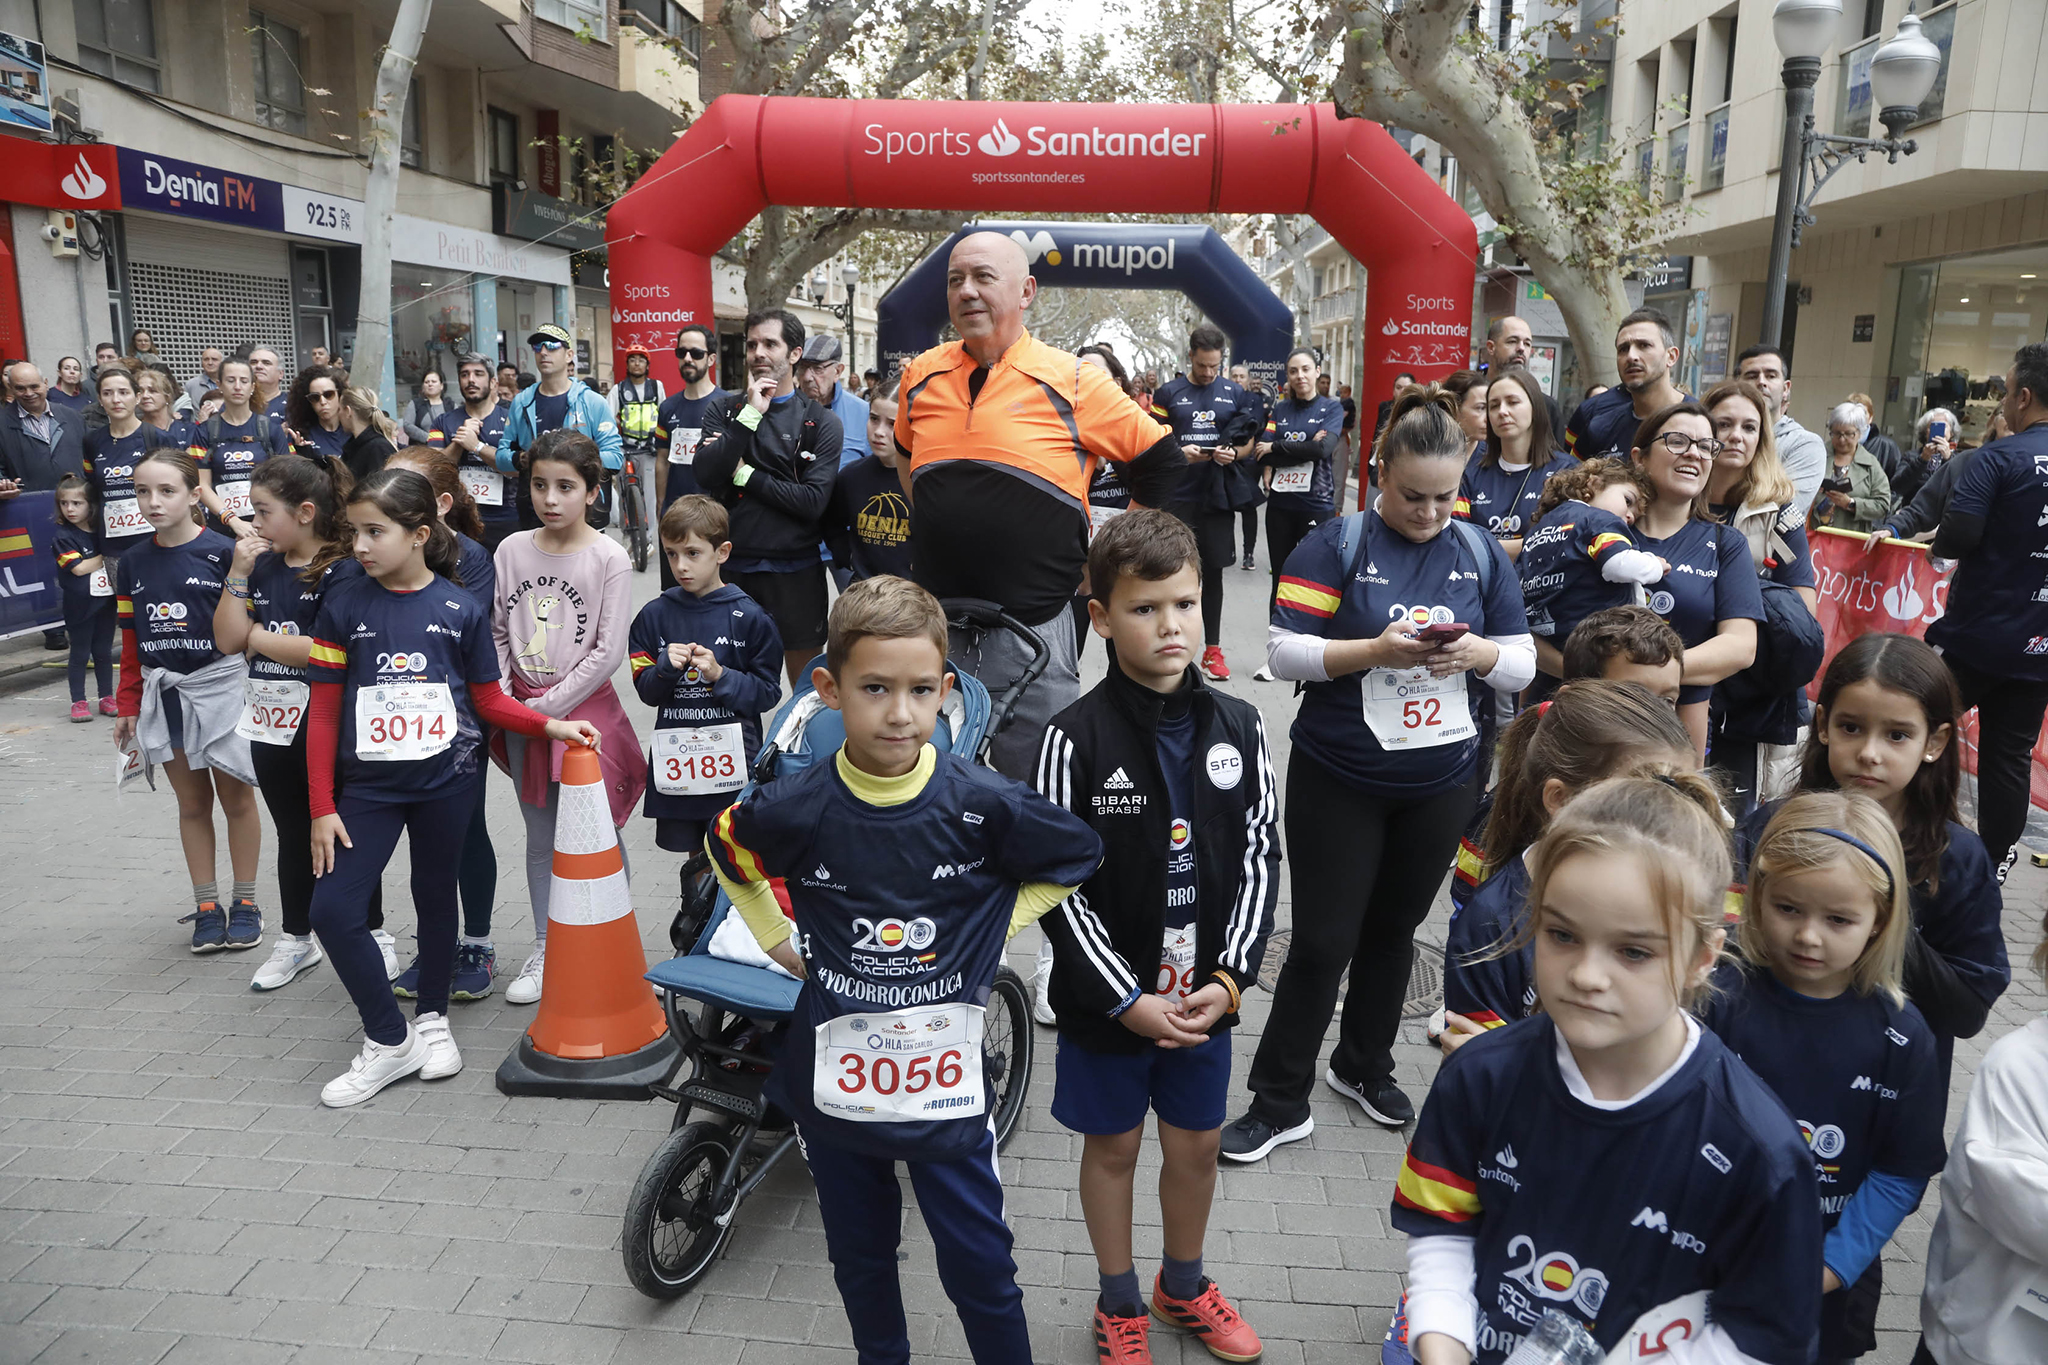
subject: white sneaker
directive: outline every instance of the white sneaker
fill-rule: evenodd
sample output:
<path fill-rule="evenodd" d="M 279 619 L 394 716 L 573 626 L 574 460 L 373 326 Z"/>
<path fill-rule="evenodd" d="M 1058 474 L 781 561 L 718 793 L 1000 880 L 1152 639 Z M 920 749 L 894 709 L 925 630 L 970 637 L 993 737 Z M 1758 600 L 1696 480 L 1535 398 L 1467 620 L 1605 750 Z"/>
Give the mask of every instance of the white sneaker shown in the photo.
<path fill-rule="evenodd" d="M 435 1080 L 454 1075 L 462 1069 L 463 1062 L 459 1051 L 453 1039 L 447 1019 L 437 1011 L 418 1015 L 414 1022 L 415 1031 L 425 1042 L 427 1058 L 419 1073 L 422 1080 Z"/>
<path fill-rule="evenodd" d="M 1262 664 L 1253 675 L 1254 681 L 1267 682 L 1273 682 L 1278 680 L 1271 670 L 1270 666 Z"/>
<path fill-rule="evenodd" d="M 1049 1002 L 1048 992 L 1053 963 L 1053 951 L 1049 941 L 1042 941 L 1034 969 L 1031 994 L 1031 1015 L 1038 1024 L 1051 1027 L 1057 1025 L 1057 1017 Z"/>
<path fill-rule="evenodd" d="M 280 933 L 276 939 L 270 956 L 254 975 L 251 984 L 253 990 L 266 991 L 278 989 L 319 963 L 325 955 L 311 936 L 299 937 Z"/>
<path fill-rule="evenodd" d="M 504 997 L 508 1003 L 522 1005 L 536 1003 L 541 999 L 544 970 L 545 945 L 543 941 L 527 959 L 519 974 L 506 989 Z"/>
<path fill-rule="evenodd" d="M 395 981 L 402 973 L 398 962 L 395 941 L 392 935 L 382 930 L 372 930 L 372 937 L 376 942 L 381 953 L 388 981 Z"/>
<path fill-rule="evenodd" d="M 344 1074 L 327 1083 L 321 1093 L 322 1102 L 328 1107 L 341 1108 L 361 1103 L 373 1097 L 389 1084 L 421 1070 L 429 1056 L 428 1044 L 419 1031 L 408 1025 L 407 1037 L 398 1045 L 383 1045 L 366 1038 L 361 1052 Z"/>

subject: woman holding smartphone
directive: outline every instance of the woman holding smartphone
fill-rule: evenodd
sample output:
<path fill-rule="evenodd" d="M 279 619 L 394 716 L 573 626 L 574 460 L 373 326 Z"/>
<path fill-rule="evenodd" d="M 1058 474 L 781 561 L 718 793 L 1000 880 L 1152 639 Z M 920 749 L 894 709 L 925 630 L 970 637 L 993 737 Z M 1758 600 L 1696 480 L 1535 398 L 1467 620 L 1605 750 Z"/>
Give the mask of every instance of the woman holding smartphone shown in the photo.
<path fill-rule="evenodd" d="M 1339 1039 L 1324 1080 L 1378 1123 L 1397 1128 L 1412 1119 L 1415 1107 L 1394 1081 L 1391 1050 L 1412 961 L 1414 929 L 1426 915 L 1478 798 L 1484 775 L 1479 723 L 1490 694 L 1514 694 L 1534 677 L 1535 656 L 1514 568 L 1496 539 L 1452 514 L 1471 445 L 1453 394 L 1412 389 L 1396 402 L 1380 444 L 1377 503 L 1356 517 L 1335 518 L 1311 530 L 1287 559 L 1271 614 L 1267 663 L 1276 677 L 1306 684 L 1295 723 L 1285 805 L 1295 931 L 1249 1080 L 1253 1104 L 1221 1137 L 1222 1156 L 1245 1163 L 1312 1132 L 1309 1104 L 1316 1061 L 1345 970 L 1351 972 Z"/>

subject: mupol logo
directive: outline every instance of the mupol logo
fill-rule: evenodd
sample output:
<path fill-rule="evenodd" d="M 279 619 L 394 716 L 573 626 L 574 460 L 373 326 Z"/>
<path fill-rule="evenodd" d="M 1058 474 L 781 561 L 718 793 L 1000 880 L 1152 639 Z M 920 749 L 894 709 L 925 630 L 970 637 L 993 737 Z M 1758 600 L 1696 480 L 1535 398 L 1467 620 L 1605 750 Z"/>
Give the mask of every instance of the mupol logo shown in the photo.
<path fill-rule="evenodd" d="M 1007 157 L 1020 149 L 1021 142 L 1008 128 L 1004 120 L 999 118 L 991 130 L 980 137 L 977 144 L 984 153 L 997 157 Z"/>
<path fill-rule="evenodd" d="M 93 170 L 82 151 L 73 169 L 62 178 L 60 186 L 68 196 L 83 201 L 95 199 L 104 193 L 108 183 Z"/>
<path fill-rule="evenodd" d="M 1061 264 L 1062 256 L 1056 243 L 1049 232 L 1042 230 L 1028 234 L 1021 229 L 1011 231 L 1009 236 L 1024 249 L 1031 264 L 1036 264 L 1043 258 L 1048 264 L 1055 265 Z M 1010 150 L 1015 150 L 1015 143 L 1013 138 Z M 985 135 L 982 143 L 988 142 Z M 1001 156 L 1008 153 L 993 153 Z"/>

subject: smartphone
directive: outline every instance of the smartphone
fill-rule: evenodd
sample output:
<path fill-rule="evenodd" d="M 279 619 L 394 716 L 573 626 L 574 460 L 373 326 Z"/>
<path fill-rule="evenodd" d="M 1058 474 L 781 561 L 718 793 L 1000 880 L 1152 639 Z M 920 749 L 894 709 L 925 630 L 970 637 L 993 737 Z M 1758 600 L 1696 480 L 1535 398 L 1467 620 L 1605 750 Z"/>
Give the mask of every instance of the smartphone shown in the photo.
<path fill-rule="evenodd" d="M 1425 641 L 1437 646 L 1447 645 L 1456 641 L 1469 633 L 1469 626 L 1462 623 L 1440 623 L 1427 626 L 1418 631 L 1414 638 Z"/>
<path fill-rule="evenodd" d="M 1947 440 L 1949 436 L 1948 423 L 1944 420 L 1935 420 L 1929 424 L 1928 435 L 1930 440 L 1937 439 Z"/>

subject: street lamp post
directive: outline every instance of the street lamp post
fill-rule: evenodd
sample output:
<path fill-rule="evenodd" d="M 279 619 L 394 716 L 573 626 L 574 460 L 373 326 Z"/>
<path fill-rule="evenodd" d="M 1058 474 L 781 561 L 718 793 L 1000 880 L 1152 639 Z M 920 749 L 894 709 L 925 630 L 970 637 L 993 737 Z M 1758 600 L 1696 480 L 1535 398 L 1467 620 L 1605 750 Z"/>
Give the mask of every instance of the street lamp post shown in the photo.
<path fill-rule="evenodd" d="M 815 269 L 808 281 L 809 292 L 814 305 L 838 317 L 847 327 L 847 361 L 850 372 L 859 373 L 853 369 L 856 359 L 852 320 L 860 274 L 859 267 L 850 260 L 841 266 L 840 277 L 846 291 L 846 301 L 840 305 L 828 302 L 830 289 L 828 276 L 822 264 Z"/>
<path fill-rule="evenodd" d="M 1760 340 L 1773 347 L 1781 342 L 1791 250 L 1799 244 L 1803 226 L 1815 221 L 1810 209 L 1821 188 L 1847 160 L 1864 161 L 1872 151 L 1883 152 L 1890 163 L 1917 150 L 1917 142 L 1899 135 L 1915 120 L 1941 69 L 1941 50 L 1922 34 L 1920 20 L 1909 9 L 1894 35 L 1873 54 L 1870 72 L 1873 100 L 1888 135 L 1880 140 L 1818 133 L 1815 127 L 1814 92 L 1822 67 L 1822 56 L 1837 33 L 1843 0 L 1778 0 L 1773 13 L 1774 36 L 1783 56 L 1786 119 Z"/>

